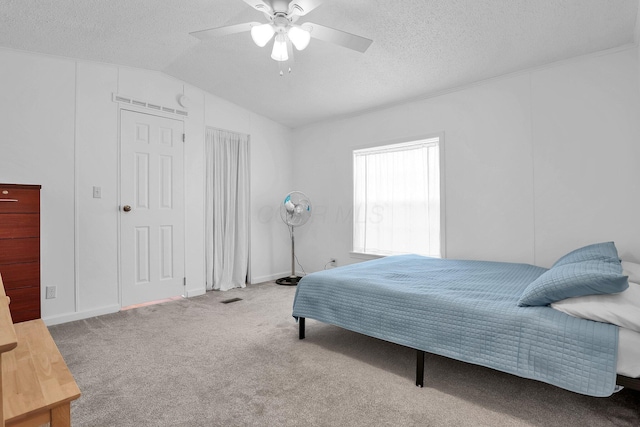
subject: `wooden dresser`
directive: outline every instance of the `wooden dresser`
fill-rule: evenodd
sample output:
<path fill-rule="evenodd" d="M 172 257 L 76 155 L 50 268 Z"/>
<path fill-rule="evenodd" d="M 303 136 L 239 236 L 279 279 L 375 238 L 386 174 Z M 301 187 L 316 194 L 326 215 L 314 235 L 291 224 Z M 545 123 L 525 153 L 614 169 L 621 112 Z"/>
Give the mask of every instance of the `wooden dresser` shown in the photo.
<path fill-rule="evenodd" d="M 11 299 L 10 310 L 14 323 L 40 318 L 41 299 L 40 278 L 40 185 L 0 184 L 0 272 L 4 280 L 4 285 L 7 296 Z"/>

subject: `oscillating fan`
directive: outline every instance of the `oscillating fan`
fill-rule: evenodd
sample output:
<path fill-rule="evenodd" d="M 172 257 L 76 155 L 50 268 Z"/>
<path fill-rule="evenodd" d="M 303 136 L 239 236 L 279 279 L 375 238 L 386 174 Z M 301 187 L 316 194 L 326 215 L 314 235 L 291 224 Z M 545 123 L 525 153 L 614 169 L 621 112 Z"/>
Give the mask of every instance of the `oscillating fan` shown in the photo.
<path fill-rule="evenodd" d="M 291 272 L 290 276 L 281 278 L 276 280 L 276 284 L 283 285 L 295 286 L 301 278 L 295 274 L 295 256 L 294 233 L 294 228 L 305 224 L 309 219 L 311 215 L 311 204 L 308 198 L 304 193 L 297 191 L 293 191 L 286 196 L 280 207 L 280 214 L 282 219 L 289 228 L 291 240 Z"/>

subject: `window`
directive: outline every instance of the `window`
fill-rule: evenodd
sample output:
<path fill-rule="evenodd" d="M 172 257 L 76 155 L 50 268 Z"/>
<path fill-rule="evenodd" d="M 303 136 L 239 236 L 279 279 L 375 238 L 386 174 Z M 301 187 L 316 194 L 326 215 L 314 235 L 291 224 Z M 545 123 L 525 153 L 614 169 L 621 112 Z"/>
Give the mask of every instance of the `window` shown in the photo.
<path fill-rule="evenodd" d="M 436 257 L 441 257 L 441 195 L 440 136 L 426 139 L 353 151 L 354 179 L 354 206 L 353 251 L 357 253 L 377 255 L 388 255 L 412 253 Z"/>

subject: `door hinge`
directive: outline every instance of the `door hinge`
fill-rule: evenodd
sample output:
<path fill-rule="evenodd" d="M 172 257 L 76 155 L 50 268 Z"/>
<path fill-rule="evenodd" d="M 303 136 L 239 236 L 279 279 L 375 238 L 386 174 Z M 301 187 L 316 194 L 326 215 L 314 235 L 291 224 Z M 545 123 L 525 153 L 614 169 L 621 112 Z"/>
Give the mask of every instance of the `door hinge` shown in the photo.
<path fill-rule="evenodd" d="M 185 142 L 186 142 L 186 135 L 184 132 L 182 135 L 182 141 Z"/>
<path fill-rule="evenodd" d="M 186 287 L 187 281 L 186 282 L 186 277 L 184 277 L 183 280 L 183 286 Z"/>

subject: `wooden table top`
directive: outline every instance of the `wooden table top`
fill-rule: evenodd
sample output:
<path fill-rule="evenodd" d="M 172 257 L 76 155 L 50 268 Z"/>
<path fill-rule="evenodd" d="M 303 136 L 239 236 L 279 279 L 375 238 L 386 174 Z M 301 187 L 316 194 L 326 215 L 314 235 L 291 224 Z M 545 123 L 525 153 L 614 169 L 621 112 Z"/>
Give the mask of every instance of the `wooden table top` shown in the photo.
<path fill-rule="evenodd" d="M 13 325 L 18 342 L 17 346 L 14 350 L 2 354 L 2 379 L 4 407 L 4 416 L 7 423 L 24 418 L 30 417 L 44 410 L 48 410 L 76 399 L 80 396 L 80 391 L 46 326 L 41 319 L 37 319 Z"/>

